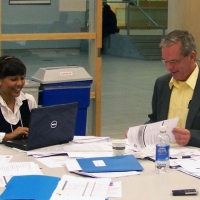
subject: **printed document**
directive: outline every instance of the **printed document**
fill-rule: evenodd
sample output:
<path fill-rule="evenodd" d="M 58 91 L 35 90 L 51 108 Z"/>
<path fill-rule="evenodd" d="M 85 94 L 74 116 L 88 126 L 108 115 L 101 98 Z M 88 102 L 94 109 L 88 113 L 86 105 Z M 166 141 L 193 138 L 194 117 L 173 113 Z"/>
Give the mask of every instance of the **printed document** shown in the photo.
<path fill-rule="evenodd" d="M 99 199 L 105 200 L 107 195 L 109 186 L 111 181 L 111 179 L 107 178 L 97 178 L 99 179 L 91 178 L 80 178 L 64 175 L 59 182 L 56 189 L 54 191 L 52 195 L 51 200 L 77 199 L 82 200 L 80 199 L 95 200 Z"/>
<path fill-rule="evenodd" d="M 33 162 L 11 162 L 4 164 L 0 164 L 0 174 L 4 176 L 11 175 L 23 175 L 38 174 L 42 174 L 40 169 L 39 169 L 38 165 Z"/>
<path fill-rule="evenodd" d="M 12 176 L 27 175 L 42 175 L 42 173 L 38 166 L 38 165 L 33 162 L 10 162 L 8 163 L 0 164 L 0 175 L 1 173 L 0 180 L 0 187 L 4 187 L 11 178 Z"/>
<path fill-rule="evenodd" d="M 178 161 L 176 161 L 176 162 L 179 167 L 178 166 L 177 170 L 187 174 L 193 176 L 197 178 L 200 178 L 200 158 L 199 156 L 195 156 L 189 159 L 173 159 Z"/>
<path fill-rule="evenodd" d="M 169 135 L 170 141 L 171 143 L 175 142 L 175 139 L 173 134 L 172 133 L 173 127 L 174 129 L 177 125 L 178 121 L 178 116 L 177 118 L 167 119 L 169 120 L 160 121 L 155 123 L 140 125 L 141 126 L 130 127 L 127 135 L 129 143 L 133 149 L 135 151 L 139 151 L 148 146 L 150 146 L 156 142 L 156 137 L 159 132 L 160 126 L 162 126 L 162 125 L 167 127 L 167 134 Z"/>

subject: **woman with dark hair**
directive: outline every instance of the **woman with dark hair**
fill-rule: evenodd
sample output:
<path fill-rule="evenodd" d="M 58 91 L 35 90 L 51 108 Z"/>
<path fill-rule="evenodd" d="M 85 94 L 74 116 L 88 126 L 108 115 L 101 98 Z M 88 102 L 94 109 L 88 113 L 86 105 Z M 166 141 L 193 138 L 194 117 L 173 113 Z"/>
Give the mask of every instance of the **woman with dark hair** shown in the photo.
<path fill-rule="evenodd" d="M 32 108 L 36 108 L 37 106 L 36 102 L 33 96 L 29 94 L 26 94 L 21 91 L 25 83 L 26 70 L 26 66 L 18 59 L 14 57 L 10 56 L 2 56 L 0 59 L 0 142 L 15 139 L 13 138 L 21 139 L 25 136 L 28 136 L 28 130 L 30 111 Z"/>

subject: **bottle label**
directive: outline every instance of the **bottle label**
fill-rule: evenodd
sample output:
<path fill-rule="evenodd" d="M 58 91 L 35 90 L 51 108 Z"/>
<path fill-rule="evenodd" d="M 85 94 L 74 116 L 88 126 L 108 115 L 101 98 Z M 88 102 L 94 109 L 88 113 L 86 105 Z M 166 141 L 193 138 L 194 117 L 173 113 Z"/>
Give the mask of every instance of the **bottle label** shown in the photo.
<path fill-rule="evenodd" d="M 156 148 L 156 161 L 168 161 L 169 159 L 169 149 L 170 145 L 158 145 L 157 143 Z"/>

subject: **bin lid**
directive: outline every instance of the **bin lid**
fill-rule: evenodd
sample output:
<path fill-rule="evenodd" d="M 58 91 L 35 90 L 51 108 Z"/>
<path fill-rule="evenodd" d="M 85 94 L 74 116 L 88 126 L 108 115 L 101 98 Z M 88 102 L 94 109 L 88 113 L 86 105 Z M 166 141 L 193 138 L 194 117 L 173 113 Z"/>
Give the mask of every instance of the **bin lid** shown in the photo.
<path fill-rule="evenodd" d="M 62 66 L 60 67 L 53 67 L 41 68 L 32 76 L 32 80 L 39 82 L 43 84 L 54 83 L 65 82 L 84 81 L 88 80 L 92 80 L 92 78 L 83 67 L 77 66 Z"/>
<path fill-rule="evenodd" d="M 39 88 L 40 84 L 40 83 L 30 80 L 25 80 L 25 83 L 24 88 L 31 88 L 29 87 Z"/>

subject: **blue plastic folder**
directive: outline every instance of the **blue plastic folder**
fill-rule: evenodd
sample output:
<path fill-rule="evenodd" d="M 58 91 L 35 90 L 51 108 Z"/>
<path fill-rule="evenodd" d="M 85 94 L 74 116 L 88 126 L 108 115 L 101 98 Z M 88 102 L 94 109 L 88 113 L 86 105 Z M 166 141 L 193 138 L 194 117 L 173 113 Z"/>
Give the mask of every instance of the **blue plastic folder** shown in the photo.
<path fill-rule="evenodd" d="M 105 157 L 86 158 L 84 158 L 76 159 L 82 169 L 83 172 L 93 173 L 104 172 L 116 172 L 135 171 L 142 171 L 143 169 L 143 168 L 136 158 L 132 155 L 125 155 L 121 156 Z"/>
<path fill-rule="evenodd" d="M 53 192 L 56 188 L 58 183 L 60 180 L 60 178 L 51 176 L 37 175 L 27 175 L 23 176 L 13 176 L 7 184 L 5 190 L 0 197 L 0 199 L 5 199 L 3 200 L 10 199 L 18 199 L 22 200 L 23 199 L 42 200 L 48 200 L 50 199 Z"/>

